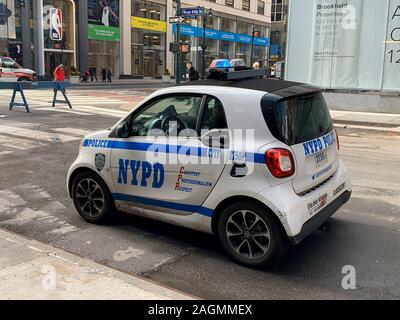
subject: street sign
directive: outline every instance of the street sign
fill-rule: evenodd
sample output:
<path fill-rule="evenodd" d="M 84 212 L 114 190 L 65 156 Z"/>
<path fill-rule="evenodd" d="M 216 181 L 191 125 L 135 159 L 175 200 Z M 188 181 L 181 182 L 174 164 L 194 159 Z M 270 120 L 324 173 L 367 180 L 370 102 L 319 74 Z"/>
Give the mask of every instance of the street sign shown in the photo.
<path fill-rule="evenodd" d="M 49 31 L 50 39 L 54 41 L 62 41 L 63 35 L 63 26 L 62 28 L 63 19 L 62 10 L 57 8 L 51 8 L 50 11 L 50 24 Z"/>
<path fill-rule="evenodd" d="M 176 17 L 169 17 L 169 23 L 172 24 L 181 24 L 185 22 L 186 20 L 186 19 L 180 16 Z"/>
<path fill-rule="evenodd" d="M 205 14 L 205 10 L 204 7 L 196 7 L 192 8 L 182 8 L 181 11 L 182 16 L 187 17 L 197 17 L 202 16 Z"/>

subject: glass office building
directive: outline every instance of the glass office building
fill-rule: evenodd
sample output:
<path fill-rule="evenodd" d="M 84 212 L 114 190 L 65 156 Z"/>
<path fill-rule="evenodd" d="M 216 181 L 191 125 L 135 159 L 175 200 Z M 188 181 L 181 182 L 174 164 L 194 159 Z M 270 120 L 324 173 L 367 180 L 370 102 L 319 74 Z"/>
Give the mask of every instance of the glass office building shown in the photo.
<path fill-rule="evenodd" d="M 322 0 L 305 1 L 299 0 L 291 0 L 290 4 L 288 32 L 288 46 L 286 70 L 286 78 L 290 80 L 306 82 L 329 89 L 387 90 L 400 90 L 400 3 L 396 0 L 350 0 L 346 1 Z"/>

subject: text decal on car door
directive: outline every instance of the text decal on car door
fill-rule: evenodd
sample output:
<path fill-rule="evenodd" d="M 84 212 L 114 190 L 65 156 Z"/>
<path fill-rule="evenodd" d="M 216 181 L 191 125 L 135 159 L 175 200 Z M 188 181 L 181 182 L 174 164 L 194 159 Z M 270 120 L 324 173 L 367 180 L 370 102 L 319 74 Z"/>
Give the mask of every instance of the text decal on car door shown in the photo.
<path fill-rule="evenodd" d="M 128 174 L 130 168 L 132 178 L 129 182 L 132 186 L 137 186 L 148 187 L 148 183 L 151 177 L 151 187 L 158 189 L 162 187 L 164 183 L 165 173 L 164 166 L 159 163 L 152 164 L 146 161 L 133 160 L 123 159 L 119 159 L 119 169 L 118 184 L 128 184 Z M 141 171 L 141 175 L 139 178 L 139 171 Z"/>

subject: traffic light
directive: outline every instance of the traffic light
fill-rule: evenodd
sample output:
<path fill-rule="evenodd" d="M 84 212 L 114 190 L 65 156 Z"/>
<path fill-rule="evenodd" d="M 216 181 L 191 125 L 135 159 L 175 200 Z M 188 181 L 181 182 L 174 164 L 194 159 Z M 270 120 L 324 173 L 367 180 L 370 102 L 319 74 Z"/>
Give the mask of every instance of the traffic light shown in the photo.
<path fill-rule="evenodd" d="M 260 31 L 254 31 L 253 34 L 254 39 L 255 38 L 259 38 L 260 36 Z"/>

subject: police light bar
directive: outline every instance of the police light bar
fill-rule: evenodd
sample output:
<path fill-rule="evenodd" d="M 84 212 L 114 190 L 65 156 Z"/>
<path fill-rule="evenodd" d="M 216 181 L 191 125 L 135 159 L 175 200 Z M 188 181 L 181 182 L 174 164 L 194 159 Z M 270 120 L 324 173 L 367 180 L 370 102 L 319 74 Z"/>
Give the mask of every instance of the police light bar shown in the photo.
<path fill-rule="evenodd" d="M 219 72 L 218 79 L 221 80 L 225 81 L 234 80 L 246 79 L 250 78 L 263 77 L 267 75 L 267 69 L 263 68 L 265 69 L 249 70 L 245 70 L 230 72 L 222 72 L 224 71 Z"/>

